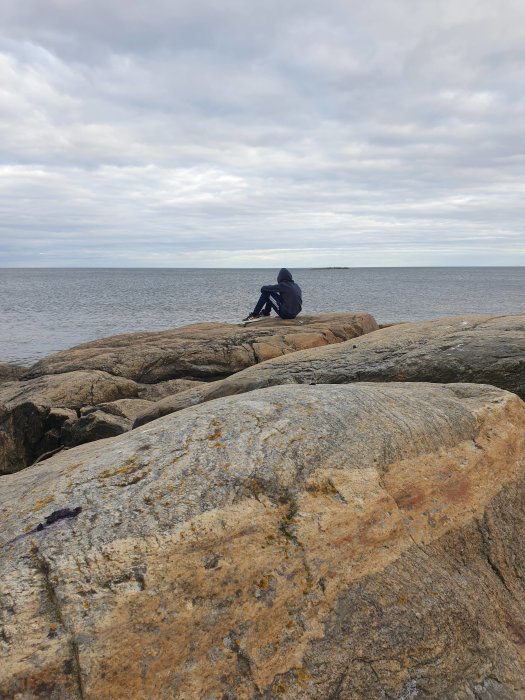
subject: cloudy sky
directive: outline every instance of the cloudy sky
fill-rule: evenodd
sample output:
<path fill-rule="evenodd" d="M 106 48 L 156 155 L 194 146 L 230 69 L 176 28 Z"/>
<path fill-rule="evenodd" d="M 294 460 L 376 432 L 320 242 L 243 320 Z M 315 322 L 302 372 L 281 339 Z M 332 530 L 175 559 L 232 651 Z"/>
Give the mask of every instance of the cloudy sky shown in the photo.
<path fill-rule="evenodd" d="M 515 0 L 146 0 L 1 0 L 0 11 L 0 266 L 99 266 L 222 267 L 342 265 L 525 265 L 525 2 Z"/>

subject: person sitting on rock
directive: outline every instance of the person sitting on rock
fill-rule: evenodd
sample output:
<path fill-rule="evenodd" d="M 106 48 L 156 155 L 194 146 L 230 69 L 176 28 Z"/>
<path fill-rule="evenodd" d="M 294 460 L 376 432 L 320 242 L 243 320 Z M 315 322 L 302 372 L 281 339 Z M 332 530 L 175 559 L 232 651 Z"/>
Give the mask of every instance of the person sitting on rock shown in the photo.
<path fill-rule="evenodd" d="M 278 316 L 284 319 L 293 319 L 299 314 L 302 309 L 302 291 L 298 284 L 294 282 L 291 274 L 288 269 L 282 268 L 278 273 L 276 285 L 266 285 L 261 288 L 261 295 L 252 313 L 242 320 L 246 322 L 269 316 L 272 309 L 276 312 Z"/>

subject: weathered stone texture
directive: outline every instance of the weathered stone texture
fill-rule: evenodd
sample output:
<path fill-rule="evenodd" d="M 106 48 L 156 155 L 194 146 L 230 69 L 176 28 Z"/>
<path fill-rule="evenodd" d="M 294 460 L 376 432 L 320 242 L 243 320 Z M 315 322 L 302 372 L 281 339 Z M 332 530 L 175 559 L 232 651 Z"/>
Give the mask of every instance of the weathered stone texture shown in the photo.
<path fill-rule="evenodd" d="M 4 363 L 0 362 L 0 385 L 6 382 L 15 380 L 22 376 L 26 372 L 27 372 L 29 368 L 18 365 L 10 363 Z"/>
<path fill-rule="evenodd" d="M 297 698 L 523 698 L 525 693 L 525 488 L 525 404 L 513 394 L 482 385 L 391 384 L 276 387 L 206 403 L 113 439 L 76 448 L 3 480 L 1 497 L 0 696 L 12 698 Z M 52 511 L 82 507 L 80 514 L 33 531 Z"/>
<path fill-rule="evenodd" d="M 26 374 L 26 378 L 82 370 L 100 370 L 145 384 L 151 384 L 179 378 L 198 379 L 220 378 L 241 370 L 265 359 L 272 348 L 272 357 L 303 349 L 340 342 L 377 329 L 378 325 L 371 315 L 363 313 L 330 313 L 311 316 L 305 315 L 293 320 L 285 320 L 274 317 L 244 327 L 228 324 L 211 323 L 194 325 L 160 332 L 126 334 L 94 341 L 50 356 L 37 363 Z"/>
<path fill-rule="evenodd" d="M 130 430 L 132 424 L 129 419 L 99 410 L 96 410 L 87 414 L 72 422 L 65 423 L 62 428 L 61 437 L 61 441 L 66 447 L 70 447 L 97 440 L 119 435 Z"/>
<path fill-rule="evenodd" d="M 77 410 L 83 405 L 107 402 L 128 396 L 137 396 L 138 387 L 134 382 L 99 371 L 77 371 L 59 375 L 51 375 L 34 379 L 7 383 L 0 387 L 0 475 L 17 471 L 31 464 L 40 456 L 63 445 L 62 434 L 62 427 L 66 421 L 71 421 Z"/>
<path fill-rule="evenodd" d="M 361 381 L 467 382 L 491 384 L 512 391 L 525 399 L 525 315 L 501 317 L 481 316 L 465 316 L 394 325 L 334 346 L 303 351 L 289 356 L 276 358 L 217 382 L 196 386 L 178 394 L 161 400 L 137 419 L 136 425 L 141 425 L 156 418 L 211 399 L 245 392 L 264 387 L 293 383 L 334 384 Z"/>
<path fill-rule="evenodd" d="M 205 383 L 188 377 L 198 377 L 204 380 L 219 376 L 225 376 L 272 356 L 286 354 L 298 349 L 338 342 L 378 328 L 375 320 L 367 314 L 337 313 L 301 317 L 293 321 L 271 318 L 245 328 L 223 324 L 203 324 L 156 333 L 135 333 L 103 339 L 52 355 L 26 371 L 22 381 L 11 381 L 0 387 L 0 474 L 11 473 L 30 465 L 38 458 L 63 447 L 117 434 L 129 428 L 138 415 L 148 411 L 149 403 Z M 79 425 L 73 427 L 71 418 L 63 426 L 49 420 L 49 412 L 53 407 L 77 410 L 82 418 Z M 96 418 L 84 419 L 85 415 L 98 411 Z M 114 420 L 113 416 L 119 416 L 125 420 Z M 114 403 L 126 398 L 127 403 Z"/>

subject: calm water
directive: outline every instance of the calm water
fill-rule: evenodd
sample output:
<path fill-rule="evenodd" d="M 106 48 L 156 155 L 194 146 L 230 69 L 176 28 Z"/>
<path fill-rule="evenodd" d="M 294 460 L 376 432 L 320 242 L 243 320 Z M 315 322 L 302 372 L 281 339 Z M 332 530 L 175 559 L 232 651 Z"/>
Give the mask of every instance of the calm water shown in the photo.
<path fill-rule="evenodd" d="M 274 282 L 277 270 L 172 269 L 0 269 L 0 361 L 29 364 L 50 353 L 93 339 L 125 332 L 143 330 L 158 330 L 204 321 L 238 321 L 252 309 L 260 286 Z M 361 268 L 345 270 L 291 270 L 304 291 L 304 312 L 311 313 L 344 310 L 371 312 L 380 323 L 471 313 L 511 314 L 525 312 L 525 267 L 505 268 Z"/>

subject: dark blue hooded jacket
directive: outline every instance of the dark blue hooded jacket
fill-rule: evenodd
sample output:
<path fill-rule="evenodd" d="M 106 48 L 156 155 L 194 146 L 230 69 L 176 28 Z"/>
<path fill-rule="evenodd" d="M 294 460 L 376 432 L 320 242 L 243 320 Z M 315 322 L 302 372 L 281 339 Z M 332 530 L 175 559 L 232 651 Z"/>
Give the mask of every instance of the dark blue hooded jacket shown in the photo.
<path fill-rule="evenodd" d="M 293 280 L 291 273 L 286 268 L 282 268 L 279 273 L 277 279 L 278 285 L 266 285 L 261 288 L 261 292 L 276 292 L 280 294 L 282 302 L 280 308 L 279 314 L 282 318 L 289 319 L 293 319 L 299 314 L 302 309 L 302 292 L 299 286 Z"/>

